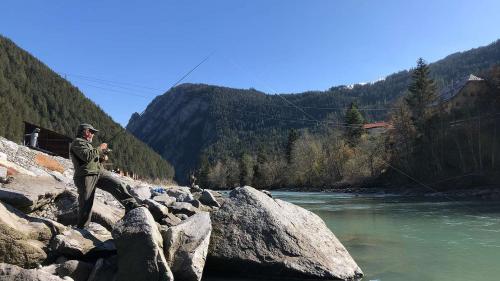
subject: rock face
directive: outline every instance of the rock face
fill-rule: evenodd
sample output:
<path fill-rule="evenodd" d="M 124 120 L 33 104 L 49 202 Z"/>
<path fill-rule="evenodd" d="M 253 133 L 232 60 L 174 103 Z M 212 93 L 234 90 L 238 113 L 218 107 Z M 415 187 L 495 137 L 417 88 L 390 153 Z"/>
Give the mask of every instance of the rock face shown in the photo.
<path fill-rule="evenodd" d="M 359 278 L 363 275 L 361 270 L 344 247 L 318 216 L 302 208 L 278 199 L 274 200 L 263 193 L 251 187 L 241 187 L 232 191 L 229 198 L 221 208 L 212 214 L 213 229 L 206 271 L 223 272 L 233 271 L 243 275 L 257 275 L 269 277 L 320 279 L 336 279 L 347 280 Z"/>
<path fill-rule="evenodd" d="M 208 213 L 205 212 L 196 214 L 179 224 L 169 228 L 165 231 L 162 231 L 164 242 L 165 255 L 167 262 L 170 266 L 176 280 L 181 281 L 200 281 L 202 276 L 203 270 L 205 264 L 212 227 L 210 217 Z"/>
<path fill-rule="evenodd" d="M 163 240 L 157 225 L 147 208 L 141 207 L 132 210 L 126 214 L 124 218 L 117 223 L 112 233 L 118 253 L 118 267 L 117 280 L 124 281 L 138 281 L 142 280 L 155 281 L 166 281 L 173 280 L 173 275 L 165 259 L 163 251 Z"/>
<path fill-rule="evenodd" d="M 0 202 L 0 262 L 3 262 L 24 267 L 32 267 L 44 261 L 48 257 L 43 249 L 48 245 L 52 236 L 58 234 L 53 232 L 54 230 L 50 227 L 42 220 L 28 217 L 12 207 Z"/>
<path fill-rule="evenodd" d="M 26 212 L 30 212 L 51 201 L 65 190 L 65 185 L 51 177 L 37 177 L 35 181 L 33 177 L 25 175 L 17 175 L 13 182 L 5 185 L 0 191 L 0 200 L 11 205 L 16 208 Z"/>
<path fill-rule="evenodd" d="M 64 281 L 69 279 L 63 279 L 57 276 L 47 272 L 41 269 L 24 269 L 15 265 L 0 263 L 0 280 L 3 281 Z"/>

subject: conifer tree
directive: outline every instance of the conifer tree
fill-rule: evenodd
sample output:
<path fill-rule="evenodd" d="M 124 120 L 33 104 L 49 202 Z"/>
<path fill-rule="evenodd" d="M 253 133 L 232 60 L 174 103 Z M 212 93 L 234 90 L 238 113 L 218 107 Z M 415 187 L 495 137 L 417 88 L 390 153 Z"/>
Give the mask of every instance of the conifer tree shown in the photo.
<path fill-rule="evenodd" d="M 405 100 L 409 107 L 412 115 L 412 120 L 419 131 L 422 131 L 425 122 L 428 118 L 430 114 L 430 107 L 437 99 L 435 82 L 430 77 L 430 72 L 429 67 L 423 59 L 419 58 L 417 61 L 417 66 L 412 73 L 412 81 L 408 88 L 409 93 Z"/>
<path fill-rule="evenodd" d="M 365 122 L 364 118 L 359 111 L 356 103 L 352 102 L 349 109 L 346 113 L 345 117 L 346 129 L 346 137 L 347 141 L 351 146 L 355 146 L 360 138 L 364 131 L 363 126 L 362 126 Z"/>
<path fill-rule="evenodd" d="M 291 163 L 291 157 L 294 143 L 298 140 L 299 136 L 299 134 L 296 129 L 292 128 L 289 132 L 286 147 L 286 152 L 287 162 L 290 163 Z"/>

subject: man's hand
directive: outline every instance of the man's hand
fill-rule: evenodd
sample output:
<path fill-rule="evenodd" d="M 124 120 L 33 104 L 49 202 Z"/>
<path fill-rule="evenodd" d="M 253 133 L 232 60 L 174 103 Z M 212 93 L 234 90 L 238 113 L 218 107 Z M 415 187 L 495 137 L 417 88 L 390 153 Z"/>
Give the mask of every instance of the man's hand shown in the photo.
<path fill-rule="evenodd" d="M 108 144 L 107 143 L 103 143 L 99 145 L 99 148 L 102 150 L 106 150 L 108 148 Z"/>

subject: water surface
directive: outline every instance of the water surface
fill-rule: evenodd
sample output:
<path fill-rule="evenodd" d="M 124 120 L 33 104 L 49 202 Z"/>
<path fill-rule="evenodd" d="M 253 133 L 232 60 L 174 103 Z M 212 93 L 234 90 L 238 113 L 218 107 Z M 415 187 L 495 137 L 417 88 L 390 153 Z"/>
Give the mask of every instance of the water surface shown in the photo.
<path fill-rule="evenodd" d="M 346 247 L 366 275 L 362 280 L 399 281 L 456 281 L 460 280 L 475 281 L 500 281 L 500 202 L 463 201 L 457 202 L 449 199 L 409 198 L 394 196 L 358 196 L 347 194 L 290 192 L 273 192 L 273 196 L 301 206 L 318 214 Z"/>

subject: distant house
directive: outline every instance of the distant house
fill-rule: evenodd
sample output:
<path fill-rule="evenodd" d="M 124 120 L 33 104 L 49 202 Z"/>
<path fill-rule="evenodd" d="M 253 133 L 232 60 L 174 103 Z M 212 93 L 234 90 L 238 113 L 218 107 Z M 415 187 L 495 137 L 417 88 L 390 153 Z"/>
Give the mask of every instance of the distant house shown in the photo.
<path fill-rule="evenodd" d="M 485 80 L 472 74 L 466 76 L 461 79 L 454 81 L 448 86 L 443 89 L 439 95 L 439 101 L 433 105 L 441 105 L 447 113 L 452 109 L 466 106 L 474 104 L 480 94 L 483 93 L 488 92 L 489 87 Z"/>
<path fill-rule="evenodd" d="M 24 124 L 25 130 L 25 138 L 24 143 L 29 146 L 30 142 L 30 136 L 36 128 L 40 129 L 37 140 L 36 146 L 31 148 L 42 151 L 49 154 L 56 155 L 69 159 L 69 146 L 72 141 L 72 138 L 42 127 L 36 125 L 25 121 Z"/>
<path fill-rule="evenodd" d="M 369 135 L 378 135 L 383 133 L 392 128 L 392 126 L 390 123 L 383 121 L 379 121 L 377 122 L 364 124 L 363 127 Z"/>

